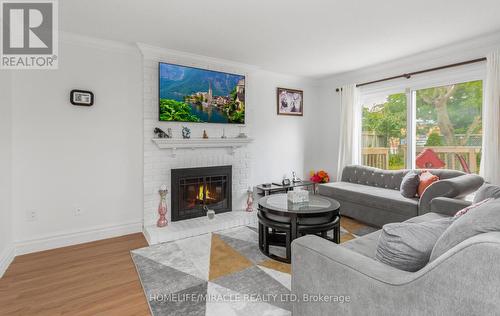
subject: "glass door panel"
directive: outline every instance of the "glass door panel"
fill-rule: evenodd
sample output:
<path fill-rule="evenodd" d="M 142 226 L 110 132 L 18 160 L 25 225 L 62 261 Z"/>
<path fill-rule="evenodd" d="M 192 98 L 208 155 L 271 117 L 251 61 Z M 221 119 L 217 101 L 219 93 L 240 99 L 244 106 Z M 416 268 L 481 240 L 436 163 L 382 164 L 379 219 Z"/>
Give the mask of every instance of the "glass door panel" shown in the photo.
<path fill-rule="evenodd" d="M 417 168 L 432 169 L 444 168 L 463 171 L 469 173 L 478 173 L 481 155 L 482 135 L 482 80 L 418 90 L 416 92 L 416 152 L 415 163 Z"/>
<path fill-rule="evenodd" d="M 363 103 L 362 118 L 362 164 L 383 169 L 397 170 L 406 168 L 407 138 L 407 98 L 405 93 L 398 93 L 385 96 Z"/>

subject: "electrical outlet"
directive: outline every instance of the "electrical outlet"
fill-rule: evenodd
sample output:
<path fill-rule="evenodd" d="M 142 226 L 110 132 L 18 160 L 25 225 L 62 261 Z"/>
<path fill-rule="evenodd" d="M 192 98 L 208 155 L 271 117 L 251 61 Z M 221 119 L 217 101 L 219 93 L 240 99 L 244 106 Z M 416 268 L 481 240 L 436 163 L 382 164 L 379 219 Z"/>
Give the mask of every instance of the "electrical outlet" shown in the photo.
<path fill-rule="evenodd" d="M 73 215 L 78 216 L 84 215 L 83 214 L 83 210 L 80 208 L 76 208 L 75 210 L 75 214 Z"/>
<path fill-rule="evenodd" d="M 26 213 L 26 220 L 31 222 L 39 220 L 38 219 L 38 215 L 36 210 L 28 210 Z"/>

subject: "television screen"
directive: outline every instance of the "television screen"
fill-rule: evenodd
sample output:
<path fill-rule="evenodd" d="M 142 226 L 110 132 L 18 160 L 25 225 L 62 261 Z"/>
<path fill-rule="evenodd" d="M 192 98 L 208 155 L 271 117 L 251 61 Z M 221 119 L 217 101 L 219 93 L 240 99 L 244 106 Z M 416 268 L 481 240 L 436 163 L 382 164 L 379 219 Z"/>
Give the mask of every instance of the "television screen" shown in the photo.
<path fill-rule="evenodd" d="M 245 76 L 165 63 L 159 63 L 159 121 L 222 123 L 228 123 L 245 124 Z"/>

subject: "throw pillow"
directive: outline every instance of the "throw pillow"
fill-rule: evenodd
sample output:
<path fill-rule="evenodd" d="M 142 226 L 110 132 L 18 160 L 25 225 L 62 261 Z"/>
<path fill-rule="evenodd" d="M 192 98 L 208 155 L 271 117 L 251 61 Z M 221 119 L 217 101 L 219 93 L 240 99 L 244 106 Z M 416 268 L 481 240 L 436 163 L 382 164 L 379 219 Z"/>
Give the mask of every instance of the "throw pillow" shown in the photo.
<path fill-rule="evenodd" d="M 420 180 L 419 179 L 419 175 L 416 171 L 412 170 L 411 169 L 403 178 L 400 187 L 400 191 L 401 195 L 407 198 L 413 198 L 416 196 L 419 185 Z"/>
<path fill-rule="evenodd" d="M 500 187 L 492 184 L 485 183 L 482 187 L 480 187 L 478 191 L 475 193 L 473 203 L 477 203 L 478 202 L 486 199 L 487 198 L 492 198 L 497 199 L 495 198 L 500 198 Z"/>
<path fill-rule="evenodd" d="M 494 231 L 500 231 L 500 199 L 493 199 L 477 207 L 474 211 L 468 212 L 456 219 L 453 223 L 442 235 L 438 240 L 432 251 L 430 261 L 434 260 L 450 249 L 469 238 L 479 234 Z"/>
<path fill-rule="evenodd" d="M 428 171 L 424 171 L 421 175 L 420 173 L 418 191 L 418 196 L 421 197 L 427 188 L 433 183 L 439 180 L 439 176 L 434 175 Z"/>
<path fill-rule="evenodd" d="M 493 199 L 491 198 L 489 198 L 471 205 L 457 212 L 454 216 L 454 218 L 458 218 L 458 217 L 462 216 L 471 210 L 476 208 L 485 203 Z"/>
<path fill-rule="evenodd" d="M 393 223 L 384 225 L 380 235 L 376 251 L 376 260 L 399 269 L 412 272 L 417 271 L 424 267 L 429 261 L 431 253 L 436 242 L 444 231 L 447 229 L 454 220 L 452 217 L 448 217 L 427 222 L 413 223 Z"/>

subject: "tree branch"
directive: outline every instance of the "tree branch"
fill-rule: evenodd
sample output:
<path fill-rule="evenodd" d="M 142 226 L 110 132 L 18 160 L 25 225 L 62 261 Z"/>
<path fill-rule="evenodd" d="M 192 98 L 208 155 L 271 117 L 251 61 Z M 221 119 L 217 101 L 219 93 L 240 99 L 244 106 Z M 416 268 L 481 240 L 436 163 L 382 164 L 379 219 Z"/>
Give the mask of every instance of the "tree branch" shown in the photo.
<path fill-rule="evenodd" d="M 467 146 L 466 145 L 469 139 L 472 134 L 479 126 L 481 122 L 481 118 L 480 116 L 476 116 L 473 121 L 469 126 L 467 130 L 464 138 L 461 142 L 462 147 L 463 146 Z"/>
<path fill-rule="evenodd" d="M 456 85 L 452 85 L 448 87 L 447 90 L 446 94 L 442 97 L 447 100 L 454 92 L 454 91 L 456 87 Z"/>

